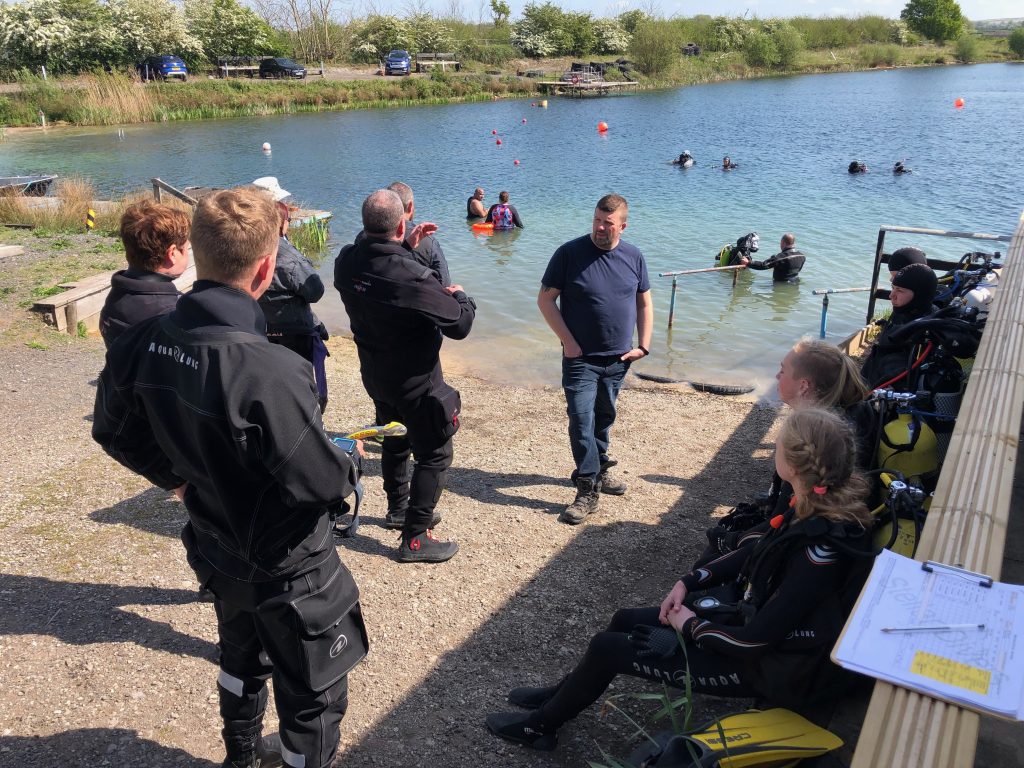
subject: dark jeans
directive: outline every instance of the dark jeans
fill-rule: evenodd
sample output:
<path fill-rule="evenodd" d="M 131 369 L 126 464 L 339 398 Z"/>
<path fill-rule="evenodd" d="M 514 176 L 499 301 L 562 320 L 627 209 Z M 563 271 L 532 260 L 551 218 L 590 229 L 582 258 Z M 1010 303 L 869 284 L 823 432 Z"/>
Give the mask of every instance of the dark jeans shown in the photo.
<path fill-rule="evenodd" d="M 214 573 L 201 579 L 213 593 L 218 622 L 220 665 L 218 684 L 225 742 L 230 745 L 237 734 L 260 730 L 267 699 L 265 680 L 272 677 L 286 767 L 325 768 L 333 763 L 339 740 L 339 725 L 347 709 L 347 672 L 365 655 L 367 644 L 354 581 L 335 555 L 303 576 L 267 583 L 246 583 Z"/>
<path fill-rule="evenodd" d="M 577 716 L 580 712 L 599 698 L 618 674 L 626 674 L 681 688 L 685 687 L 687 672 L 689 672 L 692 689 L 698 692 L 728 697 L 750 698 L 755 695 L 745 680 L 741 662 L 732 658 L 700 649 L 687 642 L 685 654 L 680 652 L 667 659 L 655 659 L 640 657 L 629 638 L 629 632 L 637 625 L 659 626 L 659 607 L 634 609 L 621 609 L 615 613 L 607 629 L 593 636 L 584 657 L 563 682 L 555 695 L 539 709 L 543 723 L 556 728 Z"/>
<path fill-rule="evenodd" d="M 601 464 L 608 460 L 609 435 L 616 416 L 616 400 L 629 364 L 620 360 L 616 356 L 562 358 L 562 385 L 567 403 L 570 443 L 578 477 L 594 478 L 599 474 Z"/>
<path fill-rule="evenodd" d="M 446 484 L 447 472 L 453 461 L 453 440 L 444 434 L 437 420 L 437 415 L 426 397 L 414 402 L 393 404 L 374 400 L 377 424 L 399 421 L 407 427 L 408 433 L 403 437 L 383 438 L 381 465 L 384 490 L 388 498 L 389 511 L 407 510 L 403 532 L 406 537 L 416 536 L 430 528 L 435 507 Z M 415 460 L 410 477 L 410 453 Z"/>

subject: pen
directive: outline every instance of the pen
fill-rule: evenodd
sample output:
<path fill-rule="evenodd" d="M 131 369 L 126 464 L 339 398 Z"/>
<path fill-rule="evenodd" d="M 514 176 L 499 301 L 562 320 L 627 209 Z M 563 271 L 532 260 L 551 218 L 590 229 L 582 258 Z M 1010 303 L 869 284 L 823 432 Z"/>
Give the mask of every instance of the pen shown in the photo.
<path fill-rule="evenodd" d="M 886 627 L 881 629 L 882 632 L 889 633 L 920 632 L 925 631 L 935 632 L 961 630 L 984 630 L 985 624 L 954 624 L 952 625 L 918 626 L 912 627 Z"/>

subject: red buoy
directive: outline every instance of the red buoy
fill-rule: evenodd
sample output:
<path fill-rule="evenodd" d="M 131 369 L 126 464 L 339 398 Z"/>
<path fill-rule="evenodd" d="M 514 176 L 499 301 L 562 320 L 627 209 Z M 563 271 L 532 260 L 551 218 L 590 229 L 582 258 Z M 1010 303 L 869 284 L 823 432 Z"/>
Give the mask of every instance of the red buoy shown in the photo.
<path fill-rule="evenodd" d="M 491 135 L 496 135 L 497 133 L 497 131 L 492 129 L 491 133 L 493 134 Z"/>
<path fill-rule="evenodd" d="M 608 130 L 608 123 L 602 121 L 597 124 L 597 129 L 599 133 L 606 133 Z"/>
<path fill-rule="evenodd" d="M 514 165 L 517 166 L 521 165 L 520 164 L 520 160 L 516 159 L 514 161 Z"/>
<path fill-rule="evenodd" d="M 498 139 L 496 139 L 496 145 L 502 145 L 502 142 L 500 138 Z"/>
<path fill-rule="evenodd" d="M 963 98 L 959 98 L 955 99 L 954 104 L 955 108 L 960 109 L 964 107 L 965 103 Z"/>

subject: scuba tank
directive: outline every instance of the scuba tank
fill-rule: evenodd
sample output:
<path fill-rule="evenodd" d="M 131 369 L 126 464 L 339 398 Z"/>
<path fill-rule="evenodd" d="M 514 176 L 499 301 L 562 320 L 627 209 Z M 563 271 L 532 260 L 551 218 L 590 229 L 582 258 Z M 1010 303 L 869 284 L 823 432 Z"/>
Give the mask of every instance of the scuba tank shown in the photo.
<path fill-rule="evenodd" d="M 883 425 L 880 435 L 876 464 L 880 470 L 898 472 L 918 486 L 933 489 L 938 475 L 939 467 L 938 446 L 935 433 L 931 427 L 920 418 L 910 413 L 899 413 L 896 417 Z"/>
<path fill-rule="evenodd" d="M 871 512 L 876 519 L 874 542 L 876 547 L 889 549 L 894 552 L 912 558 L 916 552 L 930 500 L 921 488 L 907 483 L 901 474 L 884 472 L 880 476 L 881 481 L 887 488 L 887 495 L 884 502 Z"/>

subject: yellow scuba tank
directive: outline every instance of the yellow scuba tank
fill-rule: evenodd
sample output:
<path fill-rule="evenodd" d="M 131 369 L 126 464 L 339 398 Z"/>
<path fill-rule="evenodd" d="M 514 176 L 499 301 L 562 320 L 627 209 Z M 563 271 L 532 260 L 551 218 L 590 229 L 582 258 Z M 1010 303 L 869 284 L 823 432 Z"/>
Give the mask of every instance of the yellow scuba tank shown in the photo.
<path fill-rule="evenodd" d="M 722 267 L 729 266 L 730 257 L 732 252 L 732 244 L 727 244 L 722 247 L 718 256 L 717 266 Z"/>
<path fill-rule="evenodd" d="M 879 444 L 876 466 L 880 469 L 896 470 L 904 475 L 908 481 L 929 489 L 933 486 L 939 469 L 937 442 L 934 431 L 924 421 L 904 412 L 883 426 Z"/>

